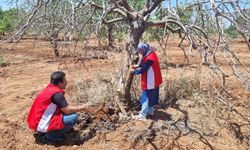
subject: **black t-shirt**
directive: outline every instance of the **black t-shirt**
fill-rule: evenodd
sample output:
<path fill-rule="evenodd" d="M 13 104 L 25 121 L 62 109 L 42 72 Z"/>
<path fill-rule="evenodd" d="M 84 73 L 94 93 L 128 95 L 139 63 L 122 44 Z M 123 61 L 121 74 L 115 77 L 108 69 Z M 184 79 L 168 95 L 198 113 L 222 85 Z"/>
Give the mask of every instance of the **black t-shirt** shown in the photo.
<path fill-rule="evenodd" d="M 58 93 L 54 94 L 51 98 L 51 102 L 57 105 L 60 109 L 67 106 L 68 104 L 63 94 L 61 93 Z"/>

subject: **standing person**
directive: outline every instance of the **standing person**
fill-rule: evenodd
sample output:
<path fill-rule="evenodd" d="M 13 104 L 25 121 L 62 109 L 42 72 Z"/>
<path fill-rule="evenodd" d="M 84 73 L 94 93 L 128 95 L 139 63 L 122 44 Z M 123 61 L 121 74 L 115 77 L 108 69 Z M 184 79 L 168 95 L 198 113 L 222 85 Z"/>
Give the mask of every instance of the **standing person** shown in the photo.
<path fill-rule="evenodd" d="M 138 64 L 139 65 L 136 65 L 132 66 L 131 72 L 137 75 L 141 73 L 141 81 L 142 93 L 140 101 L 141 105 L 141 110 L 138 116 L 135 116 L 134 119 L 139 120 L 146 120 L 146 116 L 149 114 L 153 115 L 154 111 L 154 107 L 157 103 L 158 105 L 159 97 L 159 87 L 162 82 L 162 77 L 159 63 L 158 58 L 156 54 L 152 48 L 146 43 L 140 43 L 137 48 L 137 52 L 142 55 L 142 57 Z"/>
<path fill-rule="evenodd" d="M 84 105 L 78 107 L 76 106 L 70 106 L 64 96 L 64 90 L 67 85 L 67 81 L 65 76 L 65 72 L 57 71 L 51 74 L 51 80 L 49 84 L 40 92 L 34 101 L 32 106 L 29 112 L 27 121 L 29 128 L 37 133 L 33 135 L 39 135 L 39 139 L 41 134 L 43 140 L 50 142 L 60 142 L 64 140 L 64 134 L 73 128 L 77 121 L 78 116 L 77 116 L 76 112 L 82 111 L 86 111 L 87 107 Z"/>

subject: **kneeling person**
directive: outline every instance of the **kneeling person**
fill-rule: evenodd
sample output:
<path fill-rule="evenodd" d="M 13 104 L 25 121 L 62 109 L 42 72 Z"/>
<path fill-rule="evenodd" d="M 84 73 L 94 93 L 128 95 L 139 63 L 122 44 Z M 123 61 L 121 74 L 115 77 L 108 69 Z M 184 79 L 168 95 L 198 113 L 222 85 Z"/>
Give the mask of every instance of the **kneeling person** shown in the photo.
<path fill-rule="evenodd" d="M 80 106 L 79 107 L 75 106 L 70 106 L 64 96 L 64 90 L 67 85 L 67 81 L 65 77 L 65 73 L 60 71 L 56 71 L 51 74 L 51 81 L 38 95 L 34 101 L 32 106 L 29 112 L 27 121 L 29 128 L 38 133 L 44 134 L 45 139 L 51 141 L 62 141 L 64 134 L 68 131 L 73 128 L 77 121 L 78 115 L 77 117 L 76 112 L 83 111 L 88 111 L 86 105 Z"/>

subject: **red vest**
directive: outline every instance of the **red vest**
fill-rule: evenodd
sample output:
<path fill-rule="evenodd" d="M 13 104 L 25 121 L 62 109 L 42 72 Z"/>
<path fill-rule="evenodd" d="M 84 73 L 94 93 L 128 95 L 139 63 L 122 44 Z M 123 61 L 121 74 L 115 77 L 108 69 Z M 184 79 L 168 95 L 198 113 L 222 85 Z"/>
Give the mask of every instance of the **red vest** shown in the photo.
<path fill-rule="evenodd" d="M 51 97 L 55 94 L 59 92 L 64 94 L 64 91 L 55 86 L 56 85 L 49 84 L 48 86 L 41 91 L 34 101 L 34 102 L 30 110 L 27 121 L 28 123 L 29 128 L 35 131 L 42 132 L 44 133 L 45 132 L 62 129 L 64 128 L 64 124 L 62 118 L 63 117 L 62 113 L 58 107 L 57 106 L 57 105 L 51 102 Z"/>
<path fill-rule="evenodd" d="M 142 72 L 141 81 L 142 90 L 146 90 L 153 89 L 157 88 L 162 82 L 162 77 L 160 69 L 160 67 L 157 55 L 156 54 L 153 50 L 152 52 L 143 59 L 142 64 L 142 65 L 146 63 L 147 60 L 149 60 L 153 61 L 153 63 L 148 70 L 143 73 Z"/>

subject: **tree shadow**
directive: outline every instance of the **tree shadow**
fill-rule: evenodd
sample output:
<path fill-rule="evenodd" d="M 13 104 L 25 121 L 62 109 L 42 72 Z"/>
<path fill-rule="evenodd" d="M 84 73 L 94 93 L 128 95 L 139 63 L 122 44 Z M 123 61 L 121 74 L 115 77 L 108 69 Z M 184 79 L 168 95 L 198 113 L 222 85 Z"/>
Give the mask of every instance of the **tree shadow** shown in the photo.
<path fill-rule="evenodd" d="M 151 119 L 155 121 L 161 120 L 164 121 L 168 121 L 172 120 L 172 115 L 165 112 L 161 110 L 155 110 L 153 117 L 151 114 L 150 116 L 149 114 L 148 119 Z"/>
<path fill-rule="evenodd" d="M 156 107 L 155 116 L 151 119 L 156 121 L 158 120 L 162 120 L 167 122 L 171 122 L 171 126 L 173 126 L 176 130 L 177 134 L 173 141 L 172 140 L 172 145 L 174 145 L 178 146 L 178 139 L 182 137 L 183 136 L 187 136 L 187 135 L 195 133 L 196 134 L 199 136 L 199 140 L 206 145 L 212 150 L 214 150 L 215 149 L 203 135 L 202 131 L 197 131 L 199 130 L 190 127 L 188 123 L 189 121 L 189 116 L 188 111 L 185 110 L 181 108 L 180 107 L 177 103 L 178 100 L 176 99 L 177 100 L 173 100 L 167 103 L 161 103 Z M 183 114 L 183 118 L 179 118 L 178 120 L 174 121 L 173 122 L 172 115 L 160 110 L 161 109 L 165 110 L 170 107 L 182 113 Z"/>
<path fill-rule="evenodd" d="M 195 133 L 195 134 L 199 135 L 199 140 L 206 145 L 212 150 L 214 150 L 215 149 L 203 135 L 203 134 L 198 131 L 197 130 L 190 127 L 188 123 L 189 117 L 188 111 L 185 110 L 180 108 L 179 105 L 175 104 L 172 104 L 171 107 L 182 113 L 185 116 L 181 119 L 179 119 L 173 123 L 176 128 L 180 131 L 181 131 L 181 135 L 175 140 L 178 140 L 181 136 L 185 136 L 191 133 Z"/>

